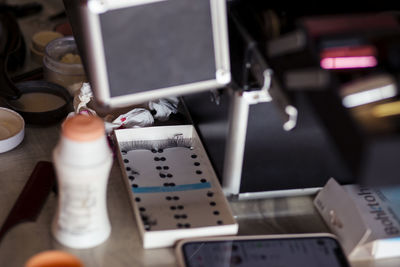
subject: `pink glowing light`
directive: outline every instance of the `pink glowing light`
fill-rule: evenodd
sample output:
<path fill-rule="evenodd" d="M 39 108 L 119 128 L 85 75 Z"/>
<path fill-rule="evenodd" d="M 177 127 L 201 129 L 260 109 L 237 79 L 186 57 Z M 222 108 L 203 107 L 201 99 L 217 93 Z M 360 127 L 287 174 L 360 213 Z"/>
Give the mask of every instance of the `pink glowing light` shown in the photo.
<path fill-rule="evenodd" d="M 328 57 L 321 59 L 320 64 L 320 66 L 324 69 L 342 69 L 363 68 L 367 68 L 374 67 L 377 65 L 377 61 L 375 57 L 373 56 L 357 56 L 353 57 Z"/>

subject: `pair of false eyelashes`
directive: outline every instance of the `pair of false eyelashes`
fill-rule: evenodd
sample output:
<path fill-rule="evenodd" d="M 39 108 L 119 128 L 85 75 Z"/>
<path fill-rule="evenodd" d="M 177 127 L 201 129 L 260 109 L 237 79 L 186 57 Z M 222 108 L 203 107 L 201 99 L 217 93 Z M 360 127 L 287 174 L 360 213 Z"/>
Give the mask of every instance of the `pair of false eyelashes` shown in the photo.
<path fill-rule="evenodd" d="M 186 138 L 175 136 L 174 138 L 161 140 L 152 140 L 148 141 L 144 140 L 132 141 L 120 142 L 119 144 L 121 152 L 125 153 L 134 150 L 148 150 L 153 152 L 157 152 L 162 151 L 169 148 L 174 148 L 178 147 L 185 148 L 192 150 L 194 149 L 193 143 L 194 143 L 192 138 Z"/>

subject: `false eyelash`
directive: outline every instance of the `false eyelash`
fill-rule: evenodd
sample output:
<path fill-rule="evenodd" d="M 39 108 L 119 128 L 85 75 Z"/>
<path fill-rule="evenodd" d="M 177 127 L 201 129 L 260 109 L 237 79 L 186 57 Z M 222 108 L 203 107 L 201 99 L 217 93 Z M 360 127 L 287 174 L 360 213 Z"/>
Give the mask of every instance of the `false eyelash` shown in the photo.
<path fill-rule="evenodd" d="M 192 138 L 187 138 L 179 137 L 175 136 L 174 138 L 161 140 L 144 140 L 130 141 L 120 142 L 119 144 L 121 151 L 125 151 L 127 152 L 133 150 L 155 150 L 166 149 L 176 147 L 184 147 L 189 149 L 193 149 L 193 142 Z"/>

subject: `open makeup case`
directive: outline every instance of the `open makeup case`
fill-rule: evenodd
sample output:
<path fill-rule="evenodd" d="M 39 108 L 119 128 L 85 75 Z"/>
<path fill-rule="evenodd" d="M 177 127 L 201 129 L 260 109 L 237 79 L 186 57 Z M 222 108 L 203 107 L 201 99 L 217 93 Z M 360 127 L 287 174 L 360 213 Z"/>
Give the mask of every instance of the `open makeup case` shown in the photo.
<path fill-rule="evenodd" d="M 87 0 L 80 4 L 76 1 L 64 1 L 89 80 L 99 103 L 111 107 L 117 107 L 169 96 L 181 96 L 181 108 L 189 119 L 186 125 L 117 130 L 115 134 L 121 168 L 146 247 L 169 246 L 175 241 L 171 236 L 186 237 L 208 234 L 236 234 L 237 227 L 225 198 L 316 193 L 332 176 L 342 184 L 356 183 L 395 182 L 399 167 L 396 161 L 399 153 L 398 110 L 398 85 L 400 27 L 396 12 L 383 12 L 368 0 L 356 13 L 316 6 L 303 13 L 268 1 L 180 0 L 105 1 Z M 359 99 L 359 92 L 368 101 L 347 105 L 349 98 Z M 363 112 L 367 104 L 369 112 Z"/>
<path fill-rule="evenodd" d="M 232 1 L 229 6 L 229 28 L 232 81 L 229 89 L 183 96 L 185 103 L 197 127 L 227 195 L 245 197 L 309 194 L 317 192 L 332 176 L 342 184 L 361 183 L 372 185 L 397 184 L 398 165 L 395 160 L 398 156 L 398 114 L 395 107 L 398 100 L 399 40 L 400 35 L 397 13 L 388 7 L 379 7 L 368 0 L 361 8 L 345 11 L 318 5 L 302 13 L 293 8 L 286 8 L 279 4 L 271 5 L 262 1 Z M 352 99 L 356 99 L 352 105 L 347 104 Z"/>

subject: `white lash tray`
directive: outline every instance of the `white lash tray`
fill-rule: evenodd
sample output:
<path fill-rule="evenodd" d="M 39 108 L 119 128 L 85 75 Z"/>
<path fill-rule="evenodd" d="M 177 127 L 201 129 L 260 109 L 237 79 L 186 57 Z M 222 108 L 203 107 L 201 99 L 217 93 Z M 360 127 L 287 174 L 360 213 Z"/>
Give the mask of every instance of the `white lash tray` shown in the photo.
<path fill-rule="evenodd" d="M 178 126 L 161 126 L 144 128 L 122 129 L 115 131 L 114 137 L 118 147 L 118 157 L 123 176 L 142 239 L 144 248 L 156 248 L 173 246 L 178 239 L 204 236 L 233 235 L 237 234 L 238 227 L 215 173 L 193 125 L 180 125 Z"/>

